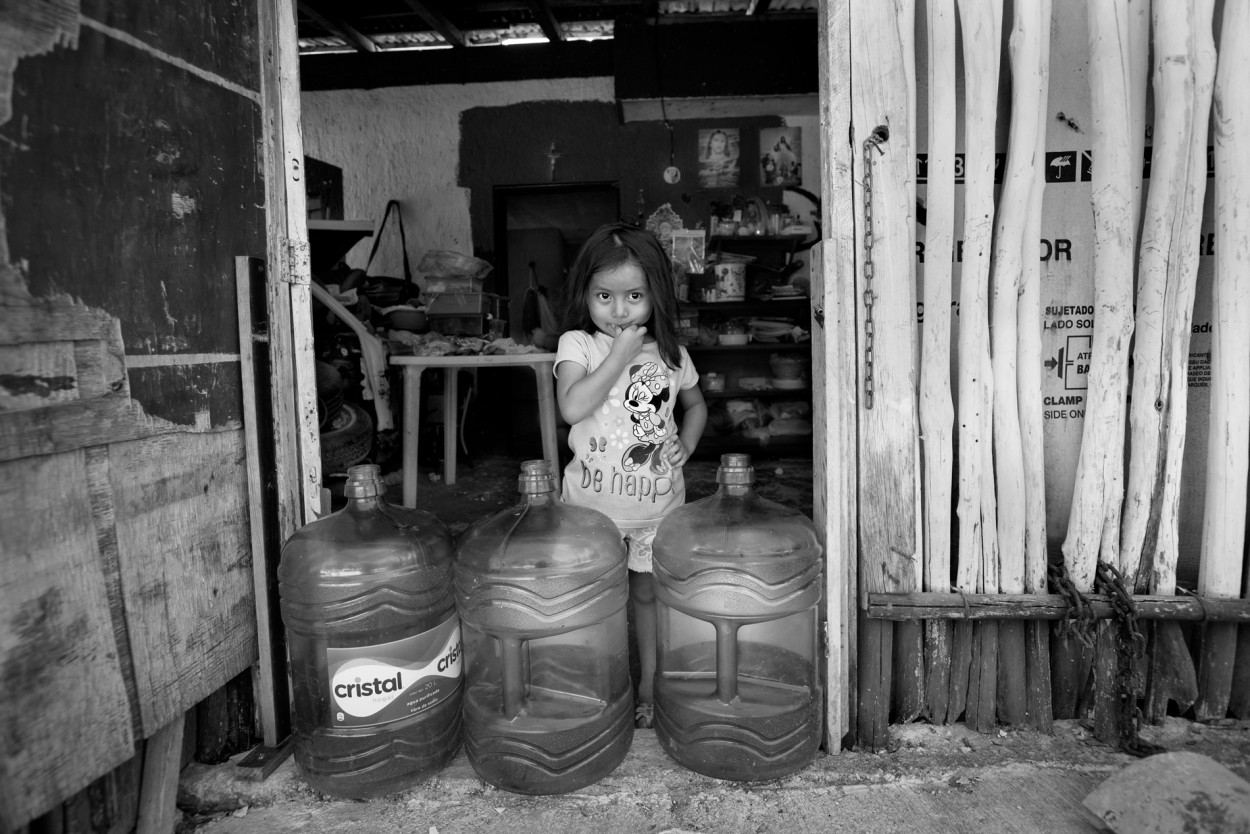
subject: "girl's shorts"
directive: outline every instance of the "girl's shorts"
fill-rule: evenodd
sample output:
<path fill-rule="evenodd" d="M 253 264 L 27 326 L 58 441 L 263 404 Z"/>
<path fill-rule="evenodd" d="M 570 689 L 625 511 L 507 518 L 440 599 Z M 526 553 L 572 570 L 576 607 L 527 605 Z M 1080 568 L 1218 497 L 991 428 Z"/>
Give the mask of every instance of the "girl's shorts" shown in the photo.
<path fill-rule="evenodd" d="M 629 570 L 649 573 L 652 572 L 652 543 L 659 526 L 654 526 L 630 530 L 625 533 L 624 537 L 628 550 L 628 558 L 627 565 Z"/>

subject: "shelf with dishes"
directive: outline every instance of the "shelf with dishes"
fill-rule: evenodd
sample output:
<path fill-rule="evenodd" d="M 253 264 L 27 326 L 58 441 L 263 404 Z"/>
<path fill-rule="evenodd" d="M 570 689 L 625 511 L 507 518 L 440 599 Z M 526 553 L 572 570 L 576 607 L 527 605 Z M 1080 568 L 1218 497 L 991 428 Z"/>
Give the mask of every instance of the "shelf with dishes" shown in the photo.
<path fill-rule="evenodd" d="M 710 345 L 700 345 L 694 344 L 686 345 L 687 350 L 693 356 L 699 353 L 731 353 L 777 351 L 784 351 L 789 352 L 803 350 L 810 350 L 810 341 L 802 342 L 749 342 L 742 344 L 729 344 L 721 343 Z"/>
<path fill-rule="evenodd" d="M 717 390 L 703 390 L 703 396 L 707 399 L 722 399 L 765 397 L 769 398 L 786 397 L 806 397 L 810 389 L 810 385 L 805 384 L 796 388 L 777 388 L 755 389 L 740 388 Z"/>
<path fill-rule="evenodd" d="M 706 435 L 711 445 L 700 444 L 700 453 L 712 454 L 738 446 L 746 450 L 770 447 L 792 454 L 811 454 L 812 394 L 810 347 L 809 343 L 750 344 L 736 347 L 715 346 L 691 349 L 691 355 L 700 376 L 699 384 L 708 408 Z"/>
<path fill-rule="evenodd" d="M 793 296 L 775 296 L 768 299 L 756 299 L 741 301 L 683 301 L 679 303 L 680 308 L 734 316 L 748 317 L 766 314 L 770 316 L 785 315 L 807 318 L 810 300 L 805 294 Z"/>

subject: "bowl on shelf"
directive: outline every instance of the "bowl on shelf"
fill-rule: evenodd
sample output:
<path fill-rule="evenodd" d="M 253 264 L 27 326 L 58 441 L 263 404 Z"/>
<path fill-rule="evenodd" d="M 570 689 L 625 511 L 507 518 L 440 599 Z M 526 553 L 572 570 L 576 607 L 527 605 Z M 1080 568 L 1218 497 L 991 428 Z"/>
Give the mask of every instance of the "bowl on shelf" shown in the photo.
<path fill-rule="evenodd" d="M 419 333 L 428 331 L 429 323 L 426 312 L 408 305 L 398 305 L 381 309 L 385 323 L 389 329 L 402 330 Z"/>
<path fill-rule="evenodd" d="M 720 392 L 724 390 L 726 382 L 725 375 L 721 373 L 712 372 L 702 373 L 700 380 L 700 386 L 703 391 L 708 392 Z"/>
<path fill-rule="evenodd" d="M 772 353 L 769 358 L 769 363 L 774 379 L 799 379 L 803 376 L 806 366 L 805 358 L 777 353 Z"/>

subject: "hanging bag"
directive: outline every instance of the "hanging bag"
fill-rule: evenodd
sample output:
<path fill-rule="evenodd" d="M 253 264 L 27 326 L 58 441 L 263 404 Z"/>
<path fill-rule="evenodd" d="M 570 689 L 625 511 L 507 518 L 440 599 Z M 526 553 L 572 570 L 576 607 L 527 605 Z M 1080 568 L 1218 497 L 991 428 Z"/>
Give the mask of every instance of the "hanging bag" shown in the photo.
<path fill-rule="evenodd" d="M 525 337 L 535 346 L 552 352 L 557 347 L 560 334 L 559 320 L 536 276 L 535 264 L 532 260 L 529 264 L 529 285 L 525 292 L 522 316 L 522 321 Z"/>
<path fill-rule="evenodd" d="M 418 291 L 417 285 L 413 282 L 400 203 L 396 200 L 389 200 L 386 205 L 382 219 L 373 237 L 373 242 L 364 271 L 366 272 L 365 289 L 371 303 L 376 307 L 386 307 L 403 303 L 416 296 Z M 393 208 L 402 256 L 403 278 L 385 275 L 375 275 L 370 272 L 392 213 Z"/>

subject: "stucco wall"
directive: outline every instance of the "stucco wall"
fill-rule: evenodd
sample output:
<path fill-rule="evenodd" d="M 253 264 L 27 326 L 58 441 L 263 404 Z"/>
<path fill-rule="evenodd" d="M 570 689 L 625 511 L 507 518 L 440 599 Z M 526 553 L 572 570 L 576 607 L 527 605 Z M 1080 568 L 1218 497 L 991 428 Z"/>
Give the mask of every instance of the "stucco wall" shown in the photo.
<path fill-rule="evenodd" d="M 467 253 L 473 252 L 468 189 L 457 185 L 460 144 L 460 115 L 466 108 L 502 106 L 529 101 L 614 101 L 614 81 L 608 77 L 462 85 L 438 85 L 370 90 L 304 92 L 302 99 L 305 154 L 343 168 L 345 218 L 379 220 L 388 198 L 401 200 L 409 253 L 414 271 L 421 254 L 430 249 L 447 249 Z M 387 233 L 371 273 L 399 275 L 402 270 L 397 246 L 391 246 L 392 235 Z M 369 247 L 368 241 L 358 244 L 346 258 L 352 266 L 364 266 Z"/>
<path fill-rule="evenodd" d="M 544 101 L 614 101 L 614 80 L 607 77 L 479 84 L 418 86 L 365 90 L 303 92 L 302 97 L 305 154 L 343 168 L 344 210 L 346 218 L 380 220 L 387 199 L 401 200 L 410 257 L 414 271 L 422 254 L 429 249 L 449 249 L 470 254 L 483 241 L 473 240 L 469 188 L 459 185 L 459 157 L 461 150 L 461 116 L 465 110 Z M 819 124 L 816 116 L 782 117 L 784 124 L 803 128 L 804 186 L 813 193 L 819 193 Z M 371 273 L 401 275 L 402 269 L 396 236 L 387 230 Z M 347 255 L 349 265 L 364 267 L 371 243 L 365 240 Z M 799 196 L 785 195 L 792 210 L 806 216 L 815 207 Z"/>

